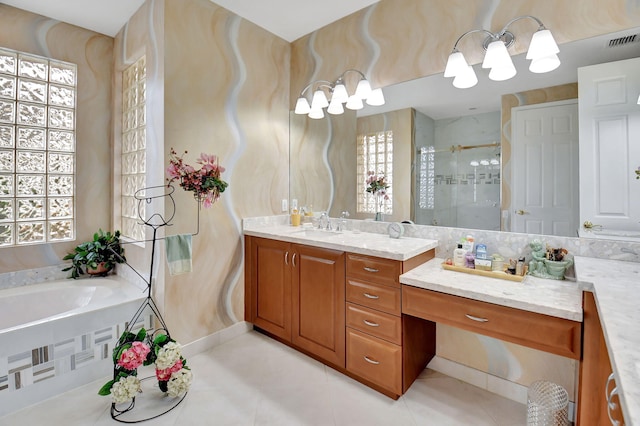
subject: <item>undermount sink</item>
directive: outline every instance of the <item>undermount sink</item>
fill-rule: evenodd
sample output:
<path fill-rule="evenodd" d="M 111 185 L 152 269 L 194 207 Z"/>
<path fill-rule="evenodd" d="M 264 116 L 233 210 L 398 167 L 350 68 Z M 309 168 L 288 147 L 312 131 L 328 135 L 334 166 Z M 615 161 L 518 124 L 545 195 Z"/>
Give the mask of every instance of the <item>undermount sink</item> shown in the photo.
<path fill-rule="evenodd" d="M 316 238 L 329 237 L 337 235 L 341 235 L 343 233 L 340 231 L 327 230 L 317 229 L 301 229 L 303 230 L 294 231 L 291 235 L 297 235 Z"/>

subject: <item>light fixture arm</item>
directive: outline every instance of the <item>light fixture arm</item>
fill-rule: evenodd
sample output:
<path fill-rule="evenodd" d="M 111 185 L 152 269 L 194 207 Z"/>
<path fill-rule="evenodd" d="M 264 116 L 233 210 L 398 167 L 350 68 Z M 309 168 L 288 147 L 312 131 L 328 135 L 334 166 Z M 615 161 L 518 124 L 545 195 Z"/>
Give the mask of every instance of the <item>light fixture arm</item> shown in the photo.
<path fill-rule="evenodd" d="M 487 30 L 483 29 L 474 29 L 468 31 L 463 34 L 457 39 L 455 43 L 452 51 L 454 52 L 458 52 L 457 46 L 462 39 L 468 35 L 475 33 L 484 33 L 488 35 L 489 37 L 494 38 L 495 36 L 494 34 Z"/>
<path fill-rule="evenodd" d="M 311 88 L 316 84 L 319 83 L 324 83 L 317 86 L 317 88 L 322 87 L 327 87 L 331 88 L 333 84 L 329 81 L 325 80 L 315 80 L 317 81 L 313 81 L 306 86 L 305 87 L 300 93 L 299 97 L 303 97 L 306 91 Z"/>
<path fill-rule="evenodd" d="M 500 32 L 499 35 L 502 35 L 507 32 L 509 26 L 514 23 L 520 20 L 528 18 L 532 19 L 536 21 L 538 25 L 538 30 L 542 30 L 546 29 L 546 28 L 539 18 L 529 15 L 524 15 L 515 18 L 508 22 Z"/>

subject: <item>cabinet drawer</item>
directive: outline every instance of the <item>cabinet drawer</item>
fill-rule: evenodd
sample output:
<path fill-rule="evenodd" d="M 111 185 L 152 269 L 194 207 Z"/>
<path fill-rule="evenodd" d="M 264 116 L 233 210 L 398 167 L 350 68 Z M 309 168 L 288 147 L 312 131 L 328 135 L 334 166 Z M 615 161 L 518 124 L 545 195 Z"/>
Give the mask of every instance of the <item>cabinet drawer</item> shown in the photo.
<path fill-rule="evenodd" d="M 365 379 L 389 390 L 399 395 L 402 393 L 402 351 L 400 346 L 375 338 L 351 329 L 347 329 L 347 370 Z"/>
<path fill-rule="evenodd" d="M 346 297 L 347 301 L 369 307 L 399 316 L 401 313 L 401 290 L 386 286 L 363 282 L 352 279 L 347 279 Z"/>
<path fill-rule="evenodd" d="M 355 278 L 396 287 L 400 287 L 399 276 L 402 272 L 401 269 L 402 267 L 401 262 L 392 260 L 353 254 L 347 254 L 347 265 L 346 269 L 348 278 Z"/>
<path fill-rule="evenodd" d="M 398 345 L 402 344 L 402 328 L 401 317 L 395 316 L 353 304 L 347 302 L 346 317 L 346 325 L 358 330 Z"/>
<path fill-rule="evenodd" d="M 403 313 L 432 321 L 451 325 L 489 336 L 575 359 L 580 359 L 581 341 L 581 323 L 564 319 L 474 300 L 404 285 L 402 289 L 403 305 L 402 309 Z"/>

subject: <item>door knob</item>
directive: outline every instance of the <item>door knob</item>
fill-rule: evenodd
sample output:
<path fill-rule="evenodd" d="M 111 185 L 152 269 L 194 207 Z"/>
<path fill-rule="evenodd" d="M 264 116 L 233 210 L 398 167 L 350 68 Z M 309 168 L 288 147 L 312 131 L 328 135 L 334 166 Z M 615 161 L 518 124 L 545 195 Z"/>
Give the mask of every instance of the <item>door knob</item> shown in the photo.
<path fill-rule="evenodd" d="M 529 214 L 529 212 L 521 209 L 520 210 L 516 210 L 515 213 L 519 215 L 522 215 Z"/>

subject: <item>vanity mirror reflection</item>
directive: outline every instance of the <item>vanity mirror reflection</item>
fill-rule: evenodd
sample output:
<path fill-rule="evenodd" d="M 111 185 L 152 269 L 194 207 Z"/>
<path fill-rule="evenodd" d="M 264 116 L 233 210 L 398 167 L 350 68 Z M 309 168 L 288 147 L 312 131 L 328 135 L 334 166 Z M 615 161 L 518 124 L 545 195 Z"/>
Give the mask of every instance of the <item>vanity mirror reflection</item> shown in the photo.
<path fill-rule="evenodd" d="M 290 113 L 290 198 L 317 211 L 328 211 L 331 217 L 339 217 L 344 210 L 359 219 L 373 218 L 373 213 L 358 213 L 358 201 L 364 188 L 358 188 L 356 174 L 366 172 L 366 167 L 358 166 L 356 142 L 359 134 L 372 134 L 381 130 L 393 130 L 392 193 L 392 212 L 383 216 L 386 221 L 412 220 L 420 224 L 571 236 L 576 236 L 579 225 L 577 122 L 571 146 L 559 163 L 574 166 L 561 169 L 561 182 L 572 182 L 555 200 L 562 199 L 562 212 L 540 209 L 535 214 L 568 215 L 572 225 L 561 227 L 522 227 L 518 220 L 533 213 L 521 203 L 523 171 L 527 169 L 526 154 L 518 151 L 511 134 L 516 112 L 527 105 L 574 108 L 577 119 L 577 68 L 640 56 L 640 34 L 631 42 L 610 46 L 610 40 L 640 33 L 640 27 L 620 32 L 560 45 L 561 67 L 547 74 L 531 74 L 523 54 L 512 57 L 518 73 L 512 80 L 498 82 L 489 80 L 479 64 L 474 66 L 479 79 L 478 85 L 469 89 L 456 89 L 440 74 L 384 87 L 386 105 L 377 107 L 366 107 L 362 110 L 316 120 Z"/>

